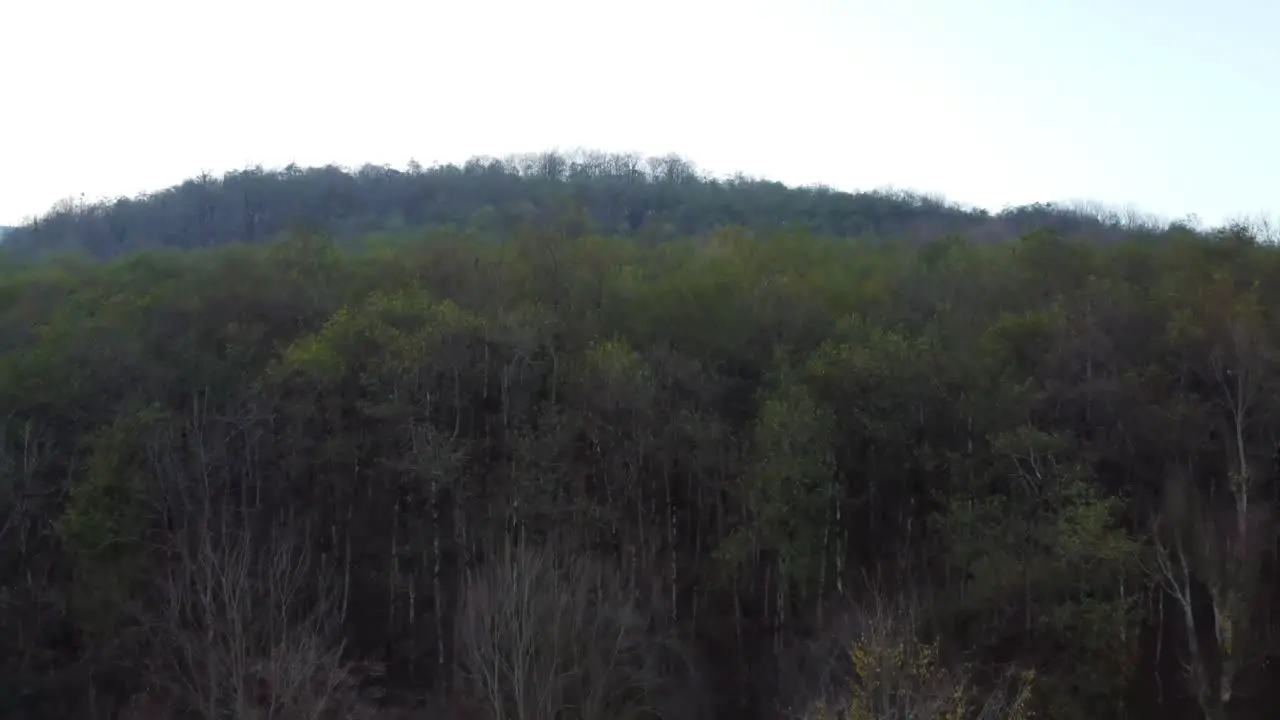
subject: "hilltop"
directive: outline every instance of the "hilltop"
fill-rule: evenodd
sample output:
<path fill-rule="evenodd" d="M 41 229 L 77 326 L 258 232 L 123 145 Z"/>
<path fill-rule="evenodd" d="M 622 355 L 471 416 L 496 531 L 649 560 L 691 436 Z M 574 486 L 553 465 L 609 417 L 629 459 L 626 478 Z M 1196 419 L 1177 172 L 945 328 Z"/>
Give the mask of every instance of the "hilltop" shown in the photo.
<path fill-rule="evenodd" d="M 1168 227 L 1152 219 L 1053 204 L 1022 205 L 995 214 L 924 195 L 898 191 L 843 192 L 824 187 L 788 187 L 782 183 L 745 177 L 714 178 L 677 156 L 643 158 L 639 155 L 584 152 L 575 154 L 542 153 L 508 158 L 474 158 L 461 165 L 411 166 L 405 170 L 369 165 L 352 170 L 335 167 L 264 169 L 257 166 L 216 177 L 207 173 L 156 193 L 89 204 L 65 201 L 31 224 L 13 230 L 7 243 L 16 254 L 37 257 L 77 251 L 102 260 L 154 248 L 190 248 L 272 241 L 299 227 L 347 240 L 372 233 L 443 228 L 465 229 L 471 235 L 505 239 L 523 225 L 555 218 L 591 233 L 659 241 L 699 235 L 724 226 L 742 226 L 759 232 L 787 228 L 829 237 L 922 241 L 958 234 L 980 242 L 1009 241 L 1035 229 L 1048 228 L 1062 234 L 1114 241 L 1135 231 L 1160 232 Z"/>

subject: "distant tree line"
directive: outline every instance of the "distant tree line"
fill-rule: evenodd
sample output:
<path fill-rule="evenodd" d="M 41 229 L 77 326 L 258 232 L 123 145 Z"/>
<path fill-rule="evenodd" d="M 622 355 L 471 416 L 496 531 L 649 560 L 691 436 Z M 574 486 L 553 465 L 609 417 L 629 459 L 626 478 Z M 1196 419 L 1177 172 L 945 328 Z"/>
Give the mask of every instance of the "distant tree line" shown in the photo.
<path fill-rule="evenodd" d="M 102 259 L 155 248 L 188 248 L 271 241 L 300 228 L 348 240 L 383 231 L 453 228 L 489 238 L 508 237 L 523 225 L 574 214 L 587 232 L 655 241 L 700 235 L 722 227 L 737 226 L 759 231 L 785 226 L 825 237 L 876 238 L 918 242 L 957 233 L 979 242 L 1010 241 L 1040 227 L 1095 240 L 1116 241 L 1138 230 L 1157 235 L 1169 232 L 1169 225 L 1137 213 L 1119 213 L 1093 206 L 1040 204 L 1013 208 L 995 214 L 912 193 L 891 191 L 848 193 L 820 187 L 792 188 L 779 183 L 742 177 L 721 180 L 700 173 L 683 158 L 585 152 L 564 154 L 549 152 L 499 160 L 479 157 L 462 164 L 426 168 L 413 164 L 405 171 L 370 164 L 352 172 L 338 167 L 265 169 L 258 166 L 217 177 L 205 174 L 156 193 L 96 203 L 66 200 L 29 224 L 11 231 L 5 243 L 10 253 L 30 258 L 77 252 Z"/>

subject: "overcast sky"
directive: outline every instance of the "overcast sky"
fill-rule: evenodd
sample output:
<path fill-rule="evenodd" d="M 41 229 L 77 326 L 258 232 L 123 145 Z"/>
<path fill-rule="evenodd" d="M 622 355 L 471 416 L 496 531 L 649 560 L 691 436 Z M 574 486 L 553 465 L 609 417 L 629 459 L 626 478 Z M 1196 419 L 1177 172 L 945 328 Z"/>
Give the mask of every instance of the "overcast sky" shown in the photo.
<path fill-rule="evenodd" d="M 931 192 L 993 209 L 1024 202 L 1088 198 L 1176 217 L 1195 212 L 1207 222 L 1280 210 L 1280 3 L 1263 0 L 661 0 L 363 0 L 351 2 L 264 0 L 7 0 L 0 6 L 0 224 L 14 224 L 67 196 L 104 197 L 163 188 L 206 170 L 219 172 L 261 162 L 265 166 L 459 161 L 475 155 L 576 148 L 682 154 L 704 169 L 857 190 L 889 185 Z"/>

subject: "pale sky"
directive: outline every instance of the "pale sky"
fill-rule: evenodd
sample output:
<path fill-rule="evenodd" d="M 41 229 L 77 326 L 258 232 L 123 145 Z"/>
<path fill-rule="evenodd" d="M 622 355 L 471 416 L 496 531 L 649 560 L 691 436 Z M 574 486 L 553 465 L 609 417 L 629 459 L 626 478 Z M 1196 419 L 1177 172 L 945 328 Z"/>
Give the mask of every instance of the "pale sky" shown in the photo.
<path fill-rule="evenodd" d="M 1035 201 L 1091 199 L 1173 217 L 1196 213 L 1207 222 L 1280 210 L 1280 3 L 1273 0 L 726 0 L 363 0 L 342 3 L 282 0 L 0 0 L 0 224 L 15 224 L 67 196 L 105 197 L 160 189 L 202 172 L 264 166 L 461 161 L 471 156 L 579 148 L 681 155 L 713 173 L 743 172 L 793 184 L 822 183 L 848 190 L 893 186 L 943 194 L 950 200 L 992 208 Z"/>

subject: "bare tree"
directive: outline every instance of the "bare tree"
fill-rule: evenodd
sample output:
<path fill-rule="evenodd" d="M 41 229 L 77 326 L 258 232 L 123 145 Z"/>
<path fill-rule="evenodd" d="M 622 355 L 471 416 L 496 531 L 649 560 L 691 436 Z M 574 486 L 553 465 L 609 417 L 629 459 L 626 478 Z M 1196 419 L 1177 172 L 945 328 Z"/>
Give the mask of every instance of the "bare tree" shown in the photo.
<path fill-rule="evenodd" d="M 32 667 L 50 620 L 65 611 L 56 586 L 50 579 L 52 564 L 46 551 L 52 517 L 56 512 L 57 488 L 40 484 L 41 475 L 51 456 L 51 443 L 46 433 L 40 432 L 32 422 L 23 422 L 12 435 L 6 420 L 0 420 L 0 573 L 4 580 L 0 587 L 0 668 L 9 673 L 25 673 Z"/>
<path fill-rule="evenodd" d="M 994 685 L 980 694 L 965 668 L 947 668 L 941 661 L 937 644 L 920 641 L 918 634 L 922 621 L 919 602 L 908 598 L 890 598 L 872 591 L 869 599 L 841 617 L 832 627 L 827 644 L 837 649 L 830 658 L 818 696 L 799 716 L 803 720 L 1017 720 L 1027 716 L 1034 673 L 1006 670 Z"/>
<path fill-rule="evenodd" d="M 1280 243 L 1280 221 L 1274 215 L 1264 211 L 1256 213 L 1241 213 L 1227 219 L 1217 230 L 1220 234 L 1227 235 L 1234 233 L 1243 237 L 1249 237 L 1262 244 L 1273 244 Z"/>
<path fill-rule="evenodd" d="M 304 527 L 283 528 L 257 538 L 246 523 L 235 527 L 217 527 L 211 522 L 184 527 L 175 537 L 176 560 L 161 579 L 162 619 L 159 629 L 170 675 L 176 682 L 176 695 L 201 716 L 210 720 L 225 717 L 300 720 L 346 716 L 354 696 L 351 675 L 342 661 L 342 645 L 335 641 L 339 619 L 336 591 L 314 565 Z"/>
<path fill-rule="evenodd" d="M 591 720 L 609 720 L 655 716 L 654 703 L 659 681 L 660 642 L 648 631 L 649 619 L 637 604 L 635 589 L 617 572 L 587 558 L 563 560 L 549 550 L 507 546 L 491 564 L 468 578 L 457 624 L 460 676 L 473 697 L 484 707 L 484 715 L 495 720 L 549 720 L 569 716 Z"/>
<path fill-rule="evenodd" d="M 353 675 L 342 661 L 343 645 L 338 641 L 343 609 L 340 571 L 313 557 L 310 522 L 287 513 L 270 513 L 251 461 L 254 450 L 253 418 L 213 419 L 200 402 L 178 440 L 170 427 L 148 443 L 152 466 L 166 496 L 161 507 L 168 529 L 160 544 L 162 570 L 155 575 L 155 610 L 150 617 L 159 665 L 156 674 L 161 693 L 179 707 L 208 720 L 228 717 L 270 720 L 307 720 L 348 715 L 354 703 Z"/>
<path fill-rule="evenodd" d="M 1269 391 L 1268 374 L 1276 358 L 1262 330 L 1260 304 L 1255 296 L 1251 302 L 1225 309 L 1230 313 L 1221 323 L 1222 331 L 1209 350 L 1209 368 L 1224 422 L 1226 482 L 1207 482 L 1207 492 L 1194 482 L 1190 468 L 1178 468 L 1166 484 L 1162 507 L 1153 522 L 1154 554 L 1152 574 L 1177 604 L 1183 622 L 1184 660 L 1190 685 L 1206 719 L 1223 718 L 1234 693 L 1235 681 L 1242 671 L 1260 660 L 1265 651 L 1258 634 L 1248 632 L 1255 610 L 1264 560 L 1269 545 L 1270 503 L 1263 491 L 1268 480 L 1250 446 L 1251 428 L 1256 425 Z"/>
<path fill-rule="evenodd" d="M 0 548 L 4 547 L 4 542 L 12 537 L 15 541 L 21 554 L 26 554 L 26 528 L 31 502 L 42 498 L 51 493 L 35 486 L 38 472 L 50 457 L 49 440 L 36 429 L 31 422 L 23 423 L 16 435 L 17 447 L 15 453 L 9 446 L 8 422 L 0 422 Z"/>
<path fill-rule="evenodd" d="M 1264 652 L 1248 630 L 1253 615 L 1267 539 L 1264 533 L 1269 519 L 1260 504 L 1250 502 L 1248 478 L 1235 477 L 1229 505 L 1199 496 L 1186 472 L 1178 472 L 1166 487 L 1162 510 L 1153 523 L 1155 543 L 1153 575 L 1175 602 L 1182 621 L 1184 665 L 1192 691 L 1206 720 L 1226 718 L 1226 709 L 1233 696 L 1234 684 L 1241 671 L 1262 659 Z"/>

